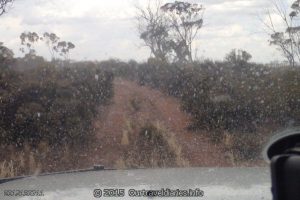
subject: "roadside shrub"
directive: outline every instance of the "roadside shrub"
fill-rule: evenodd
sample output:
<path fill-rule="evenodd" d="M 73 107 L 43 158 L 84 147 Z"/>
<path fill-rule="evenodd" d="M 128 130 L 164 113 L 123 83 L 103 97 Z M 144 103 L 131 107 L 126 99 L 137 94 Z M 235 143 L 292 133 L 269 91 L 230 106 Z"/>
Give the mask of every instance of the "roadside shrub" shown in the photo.
<path fill-rule="evenodd" d="M 262 141 L 259 135 L 258 134 L 250 133 L 239 133 L 235 132 L 237 133 L 228 133 L 224 135 L 224 143 L 227 151 L 232 153 L 235 162 L 243 161 L 248 160 L 253 160 L 257 159 L 260 155 L 262 146 Z"/>
<path fill-rule="evenodd" d="M 127 136 L 129 139 L 127 146 L 128 150 L 124 150 L 124 154 L 122 160 L 119 160 L 117 164 L 120 165 L 120 161 L 122 167 L 130 168 L 135 167 L 167 167 L 184 166 L 188 166 L 188 162 L 183 159 L 181 151 L 180 145 L 178 145 L 174 137 L 167 132 L 166 129 L 163 128 L 158 124 L 147 123 L 138 128 L 138 132 L 129 132 Z"/>
<path fill-rule="evenodd" d="M 55 145 L 70 144 L 72 145 L 84 143 L 92 138 L 93 134 L 91 127 L 91 122 L 97 113 L 97 106 L 108 103 L 113 94 L 113 87 L 112 85 L 113 77 L 112 73 L 104 71 L 99 68 L 95 67 L 90 68 L 77 66 L 69 67 L 56 68 L 45 62 L 42 66 L 21 72 L 16 72 L 10 69 L 0 69 L 1 79 L 0 78 L 1 86 L 0 90 L 1 96 L 0 115 L 0 143 L 4 145 L 12 144 L 18 146 L 22 146 L 26 142 L 35 147 L 42 141 L 48 142 L 51 146 Z"/>
<path fill-rule="evenodd" d="M 169 64 L 151 59 L 146 63 L 139 64 L 138 73 L 138 77 L 137 81 L 142 85 L 147 85 L 151 87 L 159 89 L 170 95 L 180 98 L 182 104 L 182 108 L 193 116 L 194 121 L 193 128 L 218 129 L 223 129 L 231 131 L 235 130 L 243 132 L 255 132 L 257 126 L 267 123 L 277 123 L 284 126 L 290 123 L 299 123 L 299 81 L 299 69 L 279 68 L 272 68 L 253 63 L 245 63 L 242 68 L 227 62 L 217 62 L 207 61 L 200 63 L 196 62 L 185 66 L 175 64 Z"/>

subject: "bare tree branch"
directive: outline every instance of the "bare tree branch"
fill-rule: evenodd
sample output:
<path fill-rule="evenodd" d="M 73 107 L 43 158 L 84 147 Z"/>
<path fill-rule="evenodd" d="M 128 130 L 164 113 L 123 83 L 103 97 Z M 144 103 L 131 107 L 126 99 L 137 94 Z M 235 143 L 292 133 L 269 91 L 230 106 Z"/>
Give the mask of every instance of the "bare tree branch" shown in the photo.
<path fill-rule="evenodd" d="M 288 60 L 291 66 L 296 66 L 296 60 L 299 64 L 300 60 L 300 27 L 298 15 L 300 11 L 300 0 L 295 0 L 291 7 L 291 12 L 288 12 L 287 8 L 288 6 L 281 0 L 273 0 L 273 5 L 274 9 L 273 12 L 267 11 L 267 22 L 261 20 L 267 29 L 270 36 L 270 44 L 277 46 L 282 53 L 284 57 Z M 280 27 L 275 27 L 274 21 L 272 17 L 272 13 L 273 14 L 277 15 L 281 21 L 281 22 L 284 27 L 284 30 Z"/>
<path fill-rule="evenodd" d="M 203 19 L 204 9 L 201 5 L 197 4 L 193 4 L 186 2 L 175 1 L 174 3 L 168 3 L 161 7 L 161 8 L 168 16 L 171 26 L 172 30 L 171 34 L 174 39 L 174 50 L 176 53 L 179 61 L 185 61 L 192 62 L 192 44 L 198 32 L 202 27 L 203 23 Z"/>
<path fill-rule="evenodd" d="M 166 61 L 172 59 L 176 62 L 192 62 L 192 44 L 203 24 L 203 16 L 204 10 L 202 6 L 197 4 L 193 4 L 186 2 L 175 1 L 174 3 L 168 3 L 161 6 L 161 2 L 159 0 L 154 4 L 149 2 L 148 6 L 145 8 L 137 8 L 138 13 L 137 14 L 138 27 L 140 38 L 144 40 L 145 46 L 148 46 L 155 57 L 160 60 Z"/>
<path fill-rule="evenodd" d="M 8 4 L 10 4 L 14 1 L 12 0 L 0 0 L 0 16 L 4 14 L 6 11 L 6 7 L 7 9 Z"/>
<path fill-rule="evenodd" d="M 166 20 L 162 13 L 160 9 L 161 5 L 160 1 L 158 1 L 154 4 L 150 4 L 150 0 L 148 5 L 145 9 L 137 7 L 137 17 L 136 17 L 138 24 L 138 29 L 140 38 L 144 41 L 145 45 L 150 48 L 152 54 L 158 59 L 166 62 L 170 53 L 169 34 L 169 28 L 167 24 L 166 25 Z"/>

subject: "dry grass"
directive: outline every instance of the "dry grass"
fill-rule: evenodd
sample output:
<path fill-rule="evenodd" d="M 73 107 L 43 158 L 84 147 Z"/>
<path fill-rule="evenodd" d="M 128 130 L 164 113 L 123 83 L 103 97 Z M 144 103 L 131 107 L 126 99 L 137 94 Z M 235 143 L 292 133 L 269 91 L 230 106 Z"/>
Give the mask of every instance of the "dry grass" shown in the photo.
<path fill-rule="evenodd" d="M 124 159 L 125 158 L 120 158 L 116 161 L 115 166 L 115 168 L 118 169 L 124 169 L 128 168 Z"/>
<path fill-rule="evenodd" d="M 131 109 L 133 113 L 140 111 L 141 109 L 142 104 L 143 100 L 136 94 L 135 95 L 134 93 L 133 98 L 130 99 L 129 104 L 130 104 L 129 108 Z"/>
<path fill-rule="evenodd" d="M 0 178 L 10 177 L 14 177 L 17 173 L 17 168 L 15 166 L 13 161 L 12 160 L 10 161 L 4 161 L 1 163 L 0 164 Z"/>
<path fill-rule="evenodd" d="M 129 140 L 128 131 L 126 130 L 124 130 L 122 134 L 121 144 L 124 145 L 129 145 Z"/>
<path fill-rule="evenodd" d="M 224 131 L 223 135 L 222 133 L 222 138 L 220 142 L 223 143 L 226 149 L 226 157 L 229 159 L 233 166 L 240 166 L 242 162 L 243 163 L 248 162 L 253 162 L 260 159 L 260 154 L 261 150 L 262 142 L 260 134 L 256 133 L 230 133 L 226 131 Z"/>
<path fill-rule="evenodd" d="M 13 146 L 2 147 L 2 149 L 6 151 L 5 155 L 3 151 L 0 157 L 0 178 L 4 178 L 25 175 L 37 175 L 43 172 L 51 172 L 55 171 L 73 169 L 72 167 L 78 167 L 73 165 L 75 164 L 77 152 L 72 153 L 73 151 L 70 147 L 66 145 L 58 149 L 51 148 L 47 142 L 41 142 L 35 150 L 29 145 L 25 143 L 24 147 L 21 150 Z M 57 158 L 61 158 L 58 161 Z"/>
<path fill-rule="evenodd" d="M 38 158 L 39 152 L 37 151 L 33 151 L 31 147 L 26 143 L 25 144 L 23 148 L 24 149 L 18 149 L 10 145 L 7 148 L 8 151 L 4 159 L 3 157 L 0 161 L 0 178 L 12 177 L 17 176 L 31 174 L 35 175 L 40 173 L 42 169 L 42 163 Z"/>
<path fill-rule="evenodd" d="M 175 162 L 177 167 L 187 167 L 189 166 L 189 162 L 186 160 L 184 158 L 182 154 L 182 150 L 181 146 L 177 141 L 174 135 L 174 134 L 168 132 L 167 130 L 161 123 L 157 122 L 156 122 L 154 126 L 162 136 L 163 140 L 165 140 L 167 143 L 169 150 L 175 154 Z"/>
<path fill-rule="evenodd" d="M 209 136 L 211 141 L 217 145 L 219 144 L 225 147 L 224 157 L 230 162 L 231 166 L 236 166 L 240 167 L 242 166 L 246 167 L 255 166 L 265 166 L 266 164 L 262 157 L 261 152 L 264 146 L 271 136 L 272 133 L 280 128 L 280 126 L 273 124 L 263 126 L 259 127 L 258 126 L 256 132 L 245 132 L 231 131 L 231 132 L 224 130 L 219 129 L 209 132 Z"/>
<path fill-rule="evenodd" d="M 133 127 L 132 122 L 127 122 L 126 130 L 123 131 L 121 142 L 124 147 L 124 155 L 115 162 L 115 167 L 119 169 L 130 168 L 136 168 L 145 167 L 149 168 L 158 167 L 185 167 L 189 166 L 188 161 L 183 158 L 181 151 L 181 147 L 176 140 L 173 134 L 169 133 L 160 123 L 146 123 L 142 125 L 137 128 Z"/>

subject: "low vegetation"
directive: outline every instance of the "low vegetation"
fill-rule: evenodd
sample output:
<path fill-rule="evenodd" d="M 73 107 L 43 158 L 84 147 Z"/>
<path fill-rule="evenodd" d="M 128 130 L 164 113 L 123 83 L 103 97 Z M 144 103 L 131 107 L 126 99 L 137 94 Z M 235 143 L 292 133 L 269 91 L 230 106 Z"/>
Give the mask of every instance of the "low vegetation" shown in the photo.
<path fill-rule="evenodd" d="M 1 152 L 0 156 L 1 170 L 2 175 L 9 174 L 29 174 L 31 168 L 26 163 L 32 160 L 43 163 L 46 159 L 37 159 L 38 156 L 50 151 L 53 158 L 59 152 L 65 153 L 64 146 L 68 149 L 73 149 L 78 146 L 82 148 L 88 144 L 94 137 L 94 133 L 92 125 L 92 121 L 98 113 L 98 106 L 108 103 L 113 94 L 113 74 L 91 65 L 87 65 L 65 62 L 64 66 L 57 67 L 52 63 L 38 60 L 39 67 L 27 69 L 20 71 L 14 70 L 15 62 L 21 63 L 22 59 L 16 60 L 12 58 L 9 62 L 5 59 L 7 62 L 0 63 L 0 145 L 1 149 L 6 149 L 11 148 L 16 154 L 10 158 L 7 153 L 7 150 Z M 32 155 L 30 159 L 26 157 L 24 153 L 26 148 L 30 148 Z M 39 148 L 42 143 L 47 143 L 47 148 L 40 152 Z M 26 161 L 20 161 L 19 157 L 25 160 Z M 25 167 L 20 164 L 25 162 Z M 24 65 L 28 64 L 26 59 Z M 10 169 L 17 166 L 19 166 L 15 169 Z"/>
<path fill-rule="evenodd" d="M 153 59 L 149 59 L 147 63 L 136 64 L 132 67 L 131 63 L 126 63 L 118 61 L 110 61 L 110 66 L 117 76 L 122 76 L 136 81 L 140 84 L 149 86 L 160 90 L 181 100 L 182 109 L 191 114 L 193 118 L 193 122 L 188 128 L 192 130 L 205 130 L 211 133 L 212 140 L 218 142 L 223 141 L 225 131 L 232 135 L 237 140 L 231 142 L 229 146 L 235 153 L 236 157 L 244 160 L 257 158 L 261 149 L 261 143 L 256 141 L 260 140 L 261 135 L 258 131 L 260 127 L 268 126 L 282 127 L 300 124 L 300 86 L 300 72 L 299 68 L 290 67 L 284 66 L 275 68 L 265 65 L 248 62 L 249 55 L 244 53 L 243 55 L 247 55 L 247 60 L 234 54 L 232 51 L 224 62 L 215 62 L 207 60 L 202 62 L 195 62 L 184 65 L 174 63 L 170 64 Z M 131 74 L 130 78 L 126 74 Z"/>
<path fill-rule="evenodd" d="M 144 167 L 148 168 L 159 167 L 172 167 L 176 166 L 180 167 L 184 167 L 188 166 L 188 162 L 183 158 L 180 147 L 177 143 L 176 139 L 159 123 L 151 123 L 150 122 L 140 125 L 131 125 L 131 123 L 128 124 L 127 130 L 123 133 L 122 144 L 125 147 L 124 150 L 123 156 L 117 161 L 116 166 L 118 168 L 137 168 Z"/>
<path fill-rule="evenodd" d="M 111 60 L 100 62 L 70 62 L 70 54 L 76 46 L 71 42 L 62 40 L 54 33 L 24 32 L 20 35 L 22 58 L 14 58 L 14 53 L 0 42 L 0 150 L 9 149 L 10 153 L 5 155 L 6 151 L 0 151 L 0 177 L 33 173 L 46 167 L 58 170 L 57 160 L 73 167 L 78 163 L 75 157 L 76 149 L 85 147 L 96 137 L 92 123 L 99 112 L 99 106 L 107 104 L 113 95 L 113 77 L 118 76 L 157 89 L 180 100 L 182 110 L 190 114 L 192 121 L 187 129 L 201 132 L 201 130 L 208 132 L 212 142 L 225 144 L 225 148 L 232 156 L 233 163 L 238 160 L 249 161 L 258 158 L 264 136 L 260 131 L 262 127 L 286 127 L 300 124 L 300 70 L 295 58 L 299 56 L 299 52 L 293 50 L 300 45 L 297 27 L 287 27 L 286 32 L 278 32 L 273 28 L 271 36 L 271 44 L 280 47 L 290 66 L 271 66 L 250 62 L 251 54 L 243 50 L 233 50 L 225 56 L 224 62 L 207 60 L 197 61 L 193 58 L 193 44 L 198 33 L 203 27 L 204 6 L 198 4 L 177 1 L 163 5 L 158 5 L 153 9 L 149 4 L 148 8 L 138 10 L 138 24 L 139 36 L 155 58 L 149 58 L 147 62 L 139 63 L 133 60 L 126 62 Z M 123 157 L 118 160 L 117 165 L 125 168 L 144 167 L 188 166 L 175 139 L 160 124 L 147 123 L 130 126 L 123 134 L 121 143 L 124 148 Z M 40 42 L 48 48 L 52 61 L 47 61 L 38 55 L 34 46 Z M 142 108 L 142 101 L 134 96 L 128 104 L 132 115 L 139 113 Z M 294 11 L 300 6 L 298 1 L 292 4 L 293 12 L 289 14 L 292 21 L 299 15 Z M 13 1 L 7 0 L 0 7 L 0 16 L 6 11 L 6 4 Z M 42 164 L 47 156 L 48 162 Z"/>
<path fill-rule="evenodd" d="M 0 113 L 1 133 L 1 144 L 15 144 L 21 147 L 25 141 L 29 142 L 32 146 L 36 146 L 39 142 L 44 141 L 57 145 L 59 144 L 72 143 L 76 144 L 84 141 L 92 132 L 90 129 L 91 120 L 97 113 L 97 106 L 106 103 L 112 95 L 112 74 L 90 67 L 91 68 L 72 67 L 56 68 L 46 63 L 45 66 L 40 66 L 39 68 L 20 73 L 7 69 L 1 69 L 1 105 Z"/>

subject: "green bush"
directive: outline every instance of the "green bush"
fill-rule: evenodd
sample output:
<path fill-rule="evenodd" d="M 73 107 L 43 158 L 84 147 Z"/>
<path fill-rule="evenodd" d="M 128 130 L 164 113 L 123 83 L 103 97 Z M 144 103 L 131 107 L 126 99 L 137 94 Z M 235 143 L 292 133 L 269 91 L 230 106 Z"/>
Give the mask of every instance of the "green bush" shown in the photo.
<path fill-rule="evenodd" d="M 1 85 L 0 126 L 0 144 L 13 144 L 21 147 L 25 142 L 29 142 L 33 146 L 38 145 L 40 141 L 45 141 L 52 145 L 84 143 L 94 135 L 91 126 L 92 121 L 97 113 L 97 106 L 107 103 L 113 94 L 113 88 L 112 84 L 113 78 L 112 74 L 96 67 L 82 67 L 74 65 L 69 67 L 56 68 L 48 63 L 44 62 L 42 66 L 21 72 L 16 72 L 10 69 L 0 69 L 1 79 L 0 78 Z"/>
<path fill-rule="evenodd" d="M 300 123 L 299 114 L 299 94 L 300 74 L 299 69 L 291 69 L 287 67 L 273 68 L 253 63 L 244 63 L 242 67 L 226 62 L 217 62 L 207 61 L 200 63 L 196 62 L 188 65 L 169 64 L 153 59 L 149 59 L 148 63 L 143 63 L 138 66 L 136 74 L 136 80 L 142 85 L 147 85 L 151 87 L 159 89 L 170 95 L 174 96 L 180 99 L 182 104 L 182 108 L 193 116 L 194 122 L 192 127 L 197 128 L 235 130 L 243 132 L 255 132 L 257 126 L 260 126 L 265 123 L 276 123 L 284 126 L 292 122 L 295 123 Z"/>

